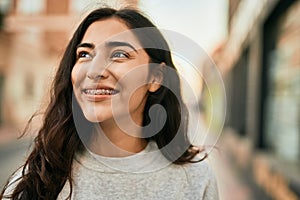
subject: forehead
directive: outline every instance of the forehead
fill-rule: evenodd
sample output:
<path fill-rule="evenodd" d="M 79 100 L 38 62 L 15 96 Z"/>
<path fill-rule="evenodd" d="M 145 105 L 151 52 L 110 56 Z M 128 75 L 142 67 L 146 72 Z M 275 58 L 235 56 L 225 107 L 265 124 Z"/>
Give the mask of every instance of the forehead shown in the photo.
<path fill-rule="evenodd" d="M 136 37 L 131 30 L 132 29 L 129 29 L 125 23 L 120 20 L 113 18 L 110 18 L 102 20 L 93 22 L 88 28 L 84 35 L 84 36 L 81 42 L 86 42 L 95 44 L 96 46 L 106 42 L 109 41 L 124 41 L 129 42 L 134 45 L 138 48 L 140 46 L 139 42 Z"/>

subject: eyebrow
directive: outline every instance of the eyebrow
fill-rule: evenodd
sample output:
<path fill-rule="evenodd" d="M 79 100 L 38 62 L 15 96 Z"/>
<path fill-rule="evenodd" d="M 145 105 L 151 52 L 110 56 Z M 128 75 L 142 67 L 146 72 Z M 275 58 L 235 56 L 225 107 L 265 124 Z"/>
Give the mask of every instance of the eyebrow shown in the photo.
<path fill-rule="evenodd" d="M 118 41 L 109 41 L 104 44 L 108 47 L 114 47 L 125 46 L 129 47 L 136 52 L 138 51 L 130 44 L 126 42 Z"/>
<path fill-rule="evenodd" d="M 110 42 L 106 42 L 105 45 L 106 46 L 111 48 L 114 47 L 125 46 L 129 47 L 135 51 L 136 53 L 137 51 L 135 47 L 134 49 L 134 46 L 126 42 L 118 41 L 108 41 Z M 76 48 L 76 49 L 82 47 L 86 47 L 92 49 L 96 48 L 94 47 L 96 46 L 92 43 L 81 43 L 77 45 Z"/>
<path fill-rule="evenodd" d="M 81 47 L 85 47 L 93 49 L 95 48 L 95 45 L 91 43 L 81 43 L 77 45 L 76 48 L 76 49 Z"/>

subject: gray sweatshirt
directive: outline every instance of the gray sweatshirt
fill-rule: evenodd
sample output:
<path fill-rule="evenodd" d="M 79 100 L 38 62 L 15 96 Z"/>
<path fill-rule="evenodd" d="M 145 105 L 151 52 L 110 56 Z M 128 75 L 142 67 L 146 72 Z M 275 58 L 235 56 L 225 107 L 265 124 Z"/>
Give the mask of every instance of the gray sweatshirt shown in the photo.
<path fill-rule="evenodd" d="M 149 142 L 146 148 L 141 152 L 137 154 L 123 158 L 112 158 L 104 157 L 88 152 L 81 156 L 77 155 L 73 170 L 74 183 L 72 199 L 88 200 L 112 200 L 116 199 L 125 200 L 130 200 L 134 199 L 143 200 L 177 200 L 181 199 L 188 200 L 198 200 L 202 199 L 209 200 L 214 200 L 218 199 L 218 193 L 216 180 L 206 160 L 198 163 L 192 163 L 181 165 L 176 165 L 167 160 L 161 153 L 155 142 Z M 70 185 L 66 184 L 58 199 L 64 199 L 68 194 Z"/>

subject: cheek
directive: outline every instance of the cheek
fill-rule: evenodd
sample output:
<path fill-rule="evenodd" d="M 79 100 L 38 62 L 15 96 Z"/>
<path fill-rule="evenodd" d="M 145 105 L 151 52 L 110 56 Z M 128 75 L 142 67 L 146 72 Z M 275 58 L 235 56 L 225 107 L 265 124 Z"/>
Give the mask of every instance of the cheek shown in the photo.
<path fill-rule="evenodd" d="M 73 86 L 79 83 L 82 78 L 83 74 L 84 73 L 80 72 L 80 67 L 76 65 L 75 65 L 72 70 L 71 75 L 71 79 Z"/>
<path fill-rule="evenodd" d="M 147 84 L 148 78 L 148 66 L 147 66 L 144 65 L 133 68 L 129 68 L 127 69 L 123 68 L 123 70 L 116 74 L 121 75 L 118 77 L 118 81 L 122 84 L 120 85 L 126 86 L 126 88 L 131 90 L 135 90 L 140 87 L 146 84 Z"/>
<path fill-rule="evenodd" d="M 133 107 L 137 106 L 134 104 L 140 104 L 143 100 L 147 94 L 149 88 L 149 84 L 147 83 L 148 77 L 148 71 L 147 67 L 143 66 L 144 67 L 138 67 L 132 70 L 128 71 L 126 72 L 128 73 L 123 73 L 123 77 L 119 80 L 119 83 L 123 89 L 123 92 L 121 93 L 123 101 L 124 102 L 128 103 L 130 107 L 135 106 Z"/>
<path fill-rule="evenodd" d="M 144 100 L 148 95 L 148 88 L 145 84 L 145 86 L 140 87 L 133 92 L 129 98 L 130 99 L 129 103 L 130 105 L 133 104 L 142 104 Z"/>

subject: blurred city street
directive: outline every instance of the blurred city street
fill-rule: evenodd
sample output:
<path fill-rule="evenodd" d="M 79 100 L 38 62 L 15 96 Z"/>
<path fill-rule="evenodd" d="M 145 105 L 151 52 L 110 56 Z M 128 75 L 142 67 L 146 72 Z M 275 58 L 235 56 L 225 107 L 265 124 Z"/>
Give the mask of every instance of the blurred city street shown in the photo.
<path fill-rule="evenodd" d="M 0 188 L 2 188 L 10 174 L 23 164 L 33 142 L 33 135 L 27 135 L 17 140 L 31 114 L 43 112 L 49 101 L 49 89 L 63 52 L 75 28 L 86 13 L 97 6 L 110 6 L 118 9 L 128 5 L 141 10 L 165 34 L 164 30 L 168 30 L 175 35 L 181 35 L 184 41 L 165 35 L 171 49 L 171 54 L 182 81 L 182 95 L 186 104 L 191 106 L 189 111 L 200 117 L 203 124 L 199 131 L 195 122 L 191 131 L 202 133 L 204 127 L 208 127 L 210 141 L 206 141 L 204 145 L 216 144 L 208 159 L 217 177 L 221 200 L 300 200 L 300 0 L 192 0 L 186 1 L 162 0 L 96 0 L 56 0 L 0 0 Z M 42 116 L 38 114 L 30 128 L 40 127 Z M 185 49 L 186 41 L 192 43 Z"/>
<path fill-rule="evenodd" d="M 218 151 L 213 151 L 209 160 L 215 172 L 217 177 L 220 195 L 220 200 L 257 200 L 255 199 L 264 200 L 270 199 L 265 195 L 263 191 L 258 188 L 254 183 L 251 183 L 245 179 L 245 175 L 240 173 L 239 169 L 232 163 L 234 163 L 230 155 L 230 151 L 231 145 L 236 145 L 233 140 L 234 140 L 233 136 L 229 133 L 223 133 L 220 138 L 216 146 L 218 149 Z M 249 169 L 246 176 L 250 176 L 253 174 Z"/>

